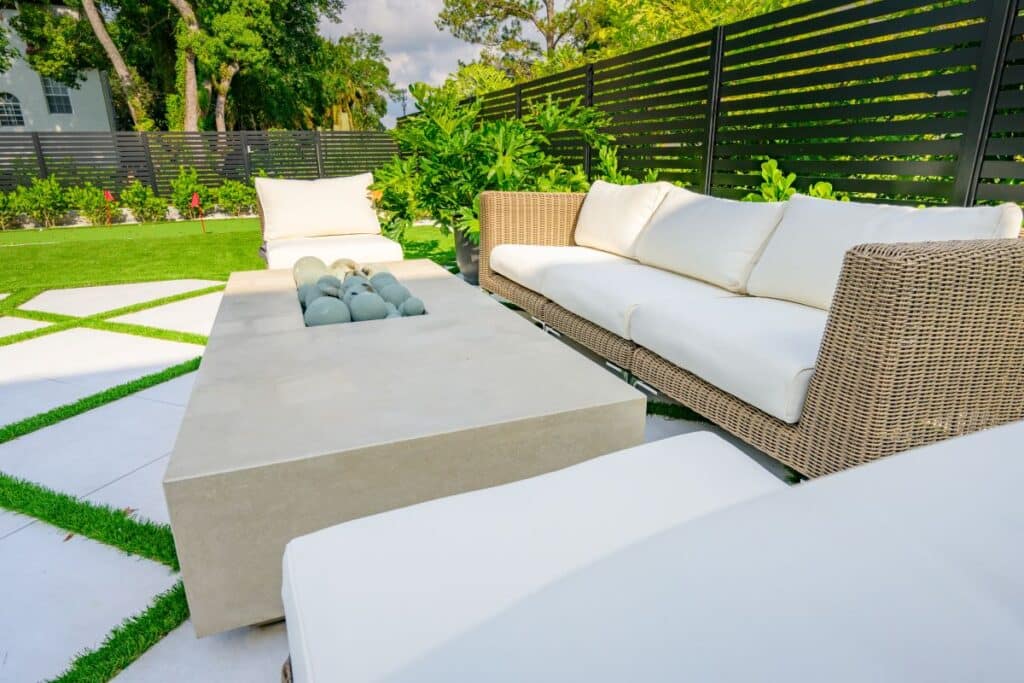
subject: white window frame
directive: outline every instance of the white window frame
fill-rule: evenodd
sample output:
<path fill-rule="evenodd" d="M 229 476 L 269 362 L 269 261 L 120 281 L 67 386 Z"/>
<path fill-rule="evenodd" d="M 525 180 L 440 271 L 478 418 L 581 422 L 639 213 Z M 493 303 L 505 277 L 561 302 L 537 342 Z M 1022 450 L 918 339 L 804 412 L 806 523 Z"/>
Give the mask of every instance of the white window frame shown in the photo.
<path fill-rule="evenodd" d="M 5 92 L 0 92 L 0 128 L 5 127 L 16 127 L 25 125 L 24 115 L 20 101 L 16 96 L 11 93 Z"/>
<path fill-rule="evenodd" d="M 66 85 L 46 76 L 41 76 L 41 84 L 49 115 L 74 115 L 74 110 L 70 94 L 70 89 Z"/>

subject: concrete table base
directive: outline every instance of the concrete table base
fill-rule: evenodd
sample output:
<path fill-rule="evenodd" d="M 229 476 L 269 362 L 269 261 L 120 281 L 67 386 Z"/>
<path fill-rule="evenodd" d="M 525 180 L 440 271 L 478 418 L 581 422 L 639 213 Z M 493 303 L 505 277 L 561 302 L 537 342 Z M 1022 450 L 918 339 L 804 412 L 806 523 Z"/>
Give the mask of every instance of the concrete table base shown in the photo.
<path fill-rule="evenodd" d="M 305 328 L 289 271 L 238 272 L 229 281 L 163 483 L 195 631 L 201 636 L 282 617 L 280 587 L 282 550 L 290 539 L 337 523 L 441 497 L 530 477 L 643 442 L 646 402 L 641 394 L 534 328 L 527 321 L 428 261 L 407 261 L 386 266 L 427 305 L 427 316 Z"/>

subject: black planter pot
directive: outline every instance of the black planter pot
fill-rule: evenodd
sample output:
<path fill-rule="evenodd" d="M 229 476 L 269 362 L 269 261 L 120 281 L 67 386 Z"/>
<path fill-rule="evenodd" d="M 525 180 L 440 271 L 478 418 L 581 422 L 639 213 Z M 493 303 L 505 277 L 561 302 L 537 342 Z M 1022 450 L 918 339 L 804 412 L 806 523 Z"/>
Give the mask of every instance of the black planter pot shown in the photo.
<path fill-rule="evenodd" d="M 474 286 L 479 285 L 479 246 L 468 239 L 463 232 L 459 230 L 454 230 L 454 238 L 457 264 L 465 282 Z"/>

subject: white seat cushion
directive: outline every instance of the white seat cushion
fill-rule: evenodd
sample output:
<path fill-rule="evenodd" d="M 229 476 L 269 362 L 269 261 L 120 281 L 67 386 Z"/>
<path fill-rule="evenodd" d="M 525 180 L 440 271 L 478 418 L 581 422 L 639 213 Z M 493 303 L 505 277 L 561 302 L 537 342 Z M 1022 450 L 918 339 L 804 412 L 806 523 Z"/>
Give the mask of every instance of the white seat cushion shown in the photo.
<path fill-rule="evenodd" d="M 404 253 L 400 244 L 381 235 L 342 235 L 331 236 L 275 240 L 266 242 L 266 253 L 269 268 L 291 268 L 298 259 L 304 256 L 315 256 L 328 264 L 339 258 L 348 258 L 360 263 L 401 261 Z"/>
<path fill-rule="evenodd" d="M 536 292 L 541 293 L 544 279 L 548 273 L 572 264 L 623 263 L 632 263 L 628 259 L 595 249 L 575 246 L 550 246 L 503 244 L 492 249 L 490 256 L 490 266 L 494 271 L 515 282 Z"/>
<path fill-rule="evenodd" d="M 989 207 L 958 208 L 954 207 L 918 208 L 887 205 L 832 201 L 796 195 L 789 200 L 783 217 L 750 275 L 746 290 L 753 295 L 777 298 L 826 309 L 830 307 L 846 251 L 859 244 L 984 239 L 1017 237 L 1021 228 L 1021 208 L 1013 204 Z"/>
<path fill-rule="evenodd" d="M 726 392 L 787 423 L 797 423 L 801 413 L 827 320 L 827 313 L 815 308 L 778 300 L 749 297 L 733 297 L 688 301 L 671 306 L 642 305 L 633 313 L 631 327 L 632 337 L 635 342 Z"/>
<path fill-rule="evenodd" d="M 289 238 L 352 234 L 380 234 L 381 228 L 369 192 L 369 185 L 374 181 L 371 173 L 365 173 L 356 176 L 303 180 L 256 178 L 255 185 L 263 215 L 264 239 L 268 241 Z"/>
<path fill-rule="evenodd" d="M 599 180 L 593 183 L 583 203 L 577 221 L 574 238 L 577 245 L 595 248 L 629 258 L 635 258 L 638 238 L 671 186 L 667 183 L 650 183 L 627 186 L 616 185 Z"/>
<path fill-rule="evenodd" d="M 649 304 L 655 311 L 667 306 L 687 306 L 694 301 L 738 296 L 715 286 L 669 272 L 631 262 L 576 265 L 569 265 L 552 270 L 545 278 L 541 291 L 547 298 L 579 316 L 626 339 L 632 339 L 631 322 L 633 313 L 642 304 Z"/>
<path fill-rule="evenodd" d="M 914 681 L 934 683 L 1008 683 L 1020 681 L 1024 670 L 1024 542 L 1024 510 L 1019 493 L 1024 489 L 1024 423 L 1016 423 L 893 457 L 735 505 L 633 545 L 531 595 L 485 623 L 471 624 L 412 663 L 402 657 L 388 683 L 464 682 L 513 683 L 585 682 L 848 683 Z M 377 639 L 386 653 L 391 627 L 373 621 L 364 637 Z M 429 625 L 431 619 L 418 613 L 419 601 L 404 595 L 411 610 L 399 620 Z M 436 597 L 439 607 L 458 593 Z M 360 620 L 345 631 L 367 626 Z"/>
<path fill-rule="evenodd" d="M 733 292 L 744 292 L 750 272 L 781 218 L 786 204 L 782 202 L 744 202 L 714 197 L 672 187 L 641 235 L 637 247 L 637 257 L 640 262 L 708 282 Z"/>
<path fill-rule="evenodd" d="M 283 561 L 283 594 L 295 683 L 386 680 L 522 599 L 599 558 L 686 521 L 733 504 L 787 487 L 734 447 L 707 433 L 681 436 L 622 451 L 532 479 L 442 499 L 349 522 L 289 542 Z"/>

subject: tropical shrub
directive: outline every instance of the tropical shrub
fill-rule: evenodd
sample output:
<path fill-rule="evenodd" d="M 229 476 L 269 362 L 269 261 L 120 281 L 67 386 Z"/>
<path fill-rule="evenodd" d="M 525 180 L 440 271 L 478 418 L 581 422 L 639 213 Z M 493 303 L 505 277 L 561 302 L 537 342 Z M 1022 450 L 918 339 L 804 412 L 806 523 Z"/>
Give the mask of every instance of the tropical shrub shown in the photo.
<path fill-rule="evenodd" d="M 198 193 L 202 208 L 206 210 L 213 206 L 213 193 L 208 187 L 200 182 L 198 178 L 198 173 L 195 168 L 180 166 L 178 176 L 171 181 L 171 203 L 183 218 L 194 219 L 199 215 L 198 209 L 191 207 L 193 194 Z"/>
<path fill-rule="evenodd" d="M 534 105 L 520 118 L 489 121 L 481 120 L 481 102 L 464 103 L 449 89 L 436 89 L 418 84 L 409 88 L 421 113 L 404 122 L 394 133 L 401 154 L 375 173 L 377 180 L 371 188 L 381 194 L 378 203 L 392 231 L 407 226 L 420 211 L 430 216 L 443 231 L 458 230 L 473 242 L 479 239 L 479 192 L 486 190 L 519 191 L 583 191 L 590 186 L 581 168 L 569 166 L 551 153 L 550 135 L 570 132 L 599 151 L 605 149 L 612 139 L 598 131 L 609 121 L 606 115 L 577 101 L 566 105 L 555 104 L 551 99 Z"/>
<path fill-rule="evenodd" d="M 594 179 L 601 179 L 611 183 L 622 185 L 632 185 L 657 181 L 659 171 L 647 169 L 645 175 L 643 179 L 636 178 L 620 170 L 618 156 L 618 147 L 606 146 L 598 149 L 598 163 L 594 175 Z"/>
<path fill-rule="evenodd" d="M 50 227 L 63 223 L 70 208 L 66 191 L 54 175 L 46 178 L 33 178 L 30 185 L 18 187 L 14 194 L 16 204 L 21 212 L 29 217 L 37 227 Z"/>
<path fill-rule="evenodd" d="M 135 179 L 121 191 L 120 196 L 121 202 L 130 209 L 136 221 L 143 223 L 161 221 L 166 218 L 167 208 L 167 202 L 156 195 L 150 186 Z"/>
<path fill-rule="evenodd" d="M 14 192 L 6 193 L 0 190 L 0 231 L 9 229 L 20 226 L 21 220 L 21 211 L 16 201 Z"/>
<path fill-rule="evenodd" d="M 765 202 L 782 201 L 788 200 L 798 190 L 794 187 L 797 177 L 795 173 L 786 174 L 780 169 L 776 160 L 770 159 L 761 164 L 761 176 L 763 181 L 758 192 L 751 192 L 744 197 L 745 201 Z M 849 195 L 835 192 L 830 182 L 819 181 L 809 186 L 807 194 L 813 197 L 843 201 L 849 201 Z"/>
<path fill-rule="evenodd" d="M 69 205 L 90 223 L 94 225 L 105 225 L 118 220 L 120 216 L 119 205 L 116 200 L 106 202 L 105 191 L 87 182 L 81 186 L 69 188 L 66 191 Z"/>
<path fill-rule="evenodd" d="M 216 204 L 221 211 L 236 216 L 254 213 L 256 204 L 256 193 L 254 187 L 236 180 L 228 179 L 223 181 L 221 186 L 212 190 Z"/>

